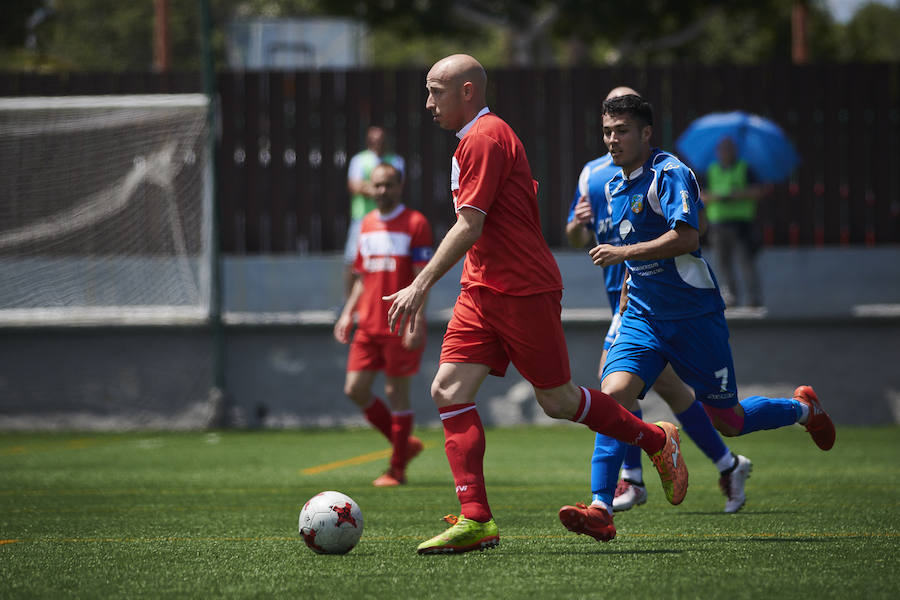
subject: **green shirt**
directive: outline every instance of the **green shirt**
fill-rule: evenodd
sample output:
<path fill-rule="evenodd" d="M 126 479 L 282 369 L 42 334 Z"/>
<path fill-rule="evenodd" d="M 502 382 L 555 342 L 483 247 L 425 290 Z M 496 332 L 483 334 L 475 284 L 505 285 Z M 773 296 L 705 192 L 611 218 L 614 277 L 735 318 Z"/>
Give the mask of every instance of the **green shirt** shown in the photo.
<path fill-rule="evenodd" d="M 734 190 L 741 190 L 746 188 L 749 184 L 747 163 L 740 159 L 729 168 L 724 168 L 717 162 L 713 162 L 708 169 L 706 175 L 706 188 L 709 193 L 720 196 L 732 194 Z M 756 199 L 748 198 L 735 198 L 724 201 L 707 202 L 705 209 L 709 222 L 713 224 L 728 221 L 753 221 L 756 214 Z"/>
<path fill-rule="evenodd" d="M 398 155 L 390 153 L 379 156 L 373 151 L 367 149 L 353 156 L 348 166 L 348 179 L 369 181 L 371 173 L 378 164 L 385 163 L 393 164 L 402 174 L 404 168 L 404 160 Z M 350 216 L 352 220 L 359 220 L 376 208 L 376 202 L 362 194 L 352 194 L 350 204 Z"/>

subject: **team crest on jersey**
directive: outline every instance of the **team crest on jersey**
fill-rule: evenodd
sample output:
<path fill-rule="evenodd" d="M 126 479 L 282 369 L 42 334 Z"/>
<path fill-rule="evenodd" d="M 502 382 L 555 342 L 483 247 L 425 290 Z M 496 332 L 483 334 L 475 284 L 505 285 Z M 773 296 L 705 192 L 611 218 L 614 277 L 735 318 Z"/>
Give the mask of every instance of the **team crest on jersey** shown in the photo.
<path fill-rule="evenodd" d="M 689 195 L 686 190 L 681 190 L 681 197 L 683 205 L 683 212 L 686 214 L 690 213 Z"/>
<path fill-rule="evenodd" d="M 639 194 L 631 195 L 630 202 L 631 211 L 636 214 L 641 212 L 643 208 L 643 195 Z"/>

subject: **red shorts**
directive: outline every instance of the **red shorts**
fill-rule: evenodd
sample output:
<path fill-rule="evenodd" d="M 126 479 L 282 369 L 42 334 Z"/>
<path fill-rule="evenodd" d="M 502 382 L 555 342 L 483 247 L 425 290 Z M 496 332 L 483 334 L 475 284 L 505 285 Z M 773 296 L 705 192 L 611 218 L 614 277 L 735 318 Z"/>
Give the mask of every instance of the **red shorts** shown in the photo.
<path fill-rule="evenodd" d="M 488 366 L 492 375 L 503 377 L 510 361 L 527 381 L 539 389 L 547 389 L 563 385 L 571 379 L 569 359 L 561 322 L 561 290 L 526 296 L 501 295 L 481 285 L 461 291 L 453 310 L 453 315 L 447 327 L 440 355 L 440 363 L 482 364 Z"/>
<path fill-rule="evenodd" d="M 354 335 L 350 347 L 347 367 L 347 371 L 383 371 L 388 377 L 408 377 L 417 373 L 426 344 L 422 344 L 419 348 L 408 350 L 402 346 L 402 337 L 397 335 L 379 336 L 372 336 L 361 330 L 357 330 Z"/>

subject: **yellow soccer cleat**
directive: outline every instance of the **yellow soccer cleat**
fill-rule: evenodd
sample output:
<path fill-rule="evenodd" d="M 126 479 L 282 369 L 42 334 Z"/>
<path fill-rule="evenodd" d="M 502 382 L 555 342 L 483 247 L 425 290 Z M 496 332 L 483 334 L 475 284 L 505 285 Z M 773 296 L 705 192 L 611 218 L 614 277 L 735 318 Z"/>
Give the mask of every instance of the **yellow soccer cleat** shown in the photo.
<path fill-rule="evenodd" d="M 499 530 L 493 519 L 484 523 L 453 515 L 448 515 L 443 518 L 452 526 L 442 533 L 420 544 L 416 551 L 421 554 L 461 553 L 476 550 L 482 550 L 499 545 Z"/>

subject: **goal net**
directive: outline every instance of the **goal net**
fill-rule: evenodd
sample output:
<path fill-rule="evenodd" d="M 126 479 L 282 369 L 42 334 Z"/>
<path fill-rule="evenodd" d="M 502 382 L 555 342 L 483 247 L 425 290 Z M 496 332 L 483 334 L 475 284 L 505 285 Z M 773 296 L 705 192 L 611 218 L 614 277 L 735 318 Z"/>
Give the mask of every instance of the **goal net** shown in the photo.
<path fill-rule="evenodd" d="M 164 95 L 0 98 L 0 325 L 136 324 L 140 325 L 201 323 L 209 317 L 211 286 L 211 172 L 207 147 L 207 98 L 199 94 Z"/>

